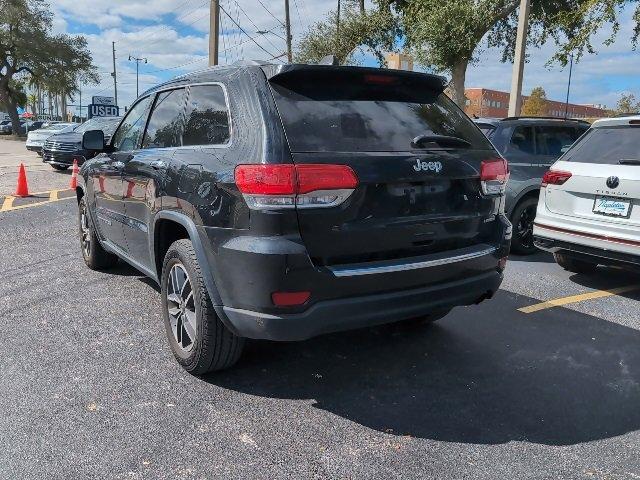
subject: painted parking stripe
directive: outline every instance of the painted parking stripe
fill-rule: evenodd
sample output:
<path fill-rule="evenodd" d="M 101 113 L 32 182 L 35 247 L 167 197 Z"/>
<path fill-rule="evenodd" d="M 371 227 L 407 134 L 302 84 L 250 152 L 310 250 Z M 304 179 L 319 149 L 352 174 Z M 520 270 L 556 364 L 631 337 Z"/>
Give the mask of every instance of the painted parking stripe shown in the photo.
<path fill-rule="evenodd" d="M 518 311 L 528 314 L 547 309 L 566 305 L 594 299 L 609 297 L 637 290 L 640 290 L 640 285 L 634 285 L 626 286 L 604 290 L 599 290 L 582 294 L 558 298 L 518 309 Z"/>
<path fill-rule="evenodd" d="M 11 196 L 6 196 L 1 206 L 0 207 L 0 212 L 5 211 L 11 208 L 13 204 L 15 197 Z"/>

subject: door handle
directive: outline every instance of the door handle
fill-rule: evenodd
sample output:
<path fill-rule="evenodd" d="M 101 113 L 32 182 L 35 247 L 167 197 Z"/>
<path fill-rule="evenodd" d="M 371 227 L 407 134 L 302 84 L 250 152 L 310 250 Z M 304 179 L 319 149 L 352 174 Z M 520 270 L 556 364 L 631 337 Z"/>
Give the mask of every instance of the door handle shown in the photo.
<path fill-rule="evenodd" d="M 167 165 L 166 164 L 164 161 L 160 160 L 158 160 L 151 162 L 150 165 L 153 169 L 158 170 L 165 169 Z"/>

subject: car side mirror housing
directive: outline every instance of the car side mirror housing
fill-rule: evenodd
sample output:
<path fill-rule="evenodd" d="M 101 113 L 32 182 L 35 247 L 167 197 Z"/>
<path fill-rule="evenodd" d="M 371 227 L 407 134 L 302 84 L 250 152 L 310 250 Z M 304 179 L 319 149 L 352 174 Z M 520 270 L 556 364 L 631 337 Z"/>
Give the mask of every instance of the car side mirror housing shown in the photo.
<path fill-rule="evenodd" d="M 105 150 L 105 143 L 104 132 L 101 130 L 90 130 L 83 133 L 82 144 L 83 149 L 93 151 L 101 152 Z"/>
<path fill-rule="evenodd" d="M 561 148 L 560 153 L 563 154 L 567 152 L 571 147 L 571 145 L 566 145 Z"/>

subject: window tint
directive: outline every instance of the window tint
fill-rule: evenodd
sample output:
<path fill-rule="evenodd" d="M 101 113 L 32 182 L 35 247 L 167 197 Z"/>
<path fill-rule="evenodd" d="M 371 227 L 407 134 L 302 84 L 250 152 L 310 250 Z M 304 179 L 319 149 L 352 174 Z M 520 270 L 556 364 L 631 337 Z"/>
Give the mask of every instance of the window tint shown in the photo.
<path fill-rule="evenodd" d="M 229 117 L 223 88 L 218 85 L 191 86 L 186 111 L 186 124 L 183 136 L 183 145 L 219 145 L 228 143 L 230 139 Z"/>
<path fill-rule="evenodd" d="M 156 98 L 142 143 L 142 148 L 157 148 L 176 147 L 182 145 L 182 136 L 184 125 L 184 89 L 177 89 L 159 93 Z"/>
<path fill-rule="evenodd" d="M 510 141 L 510 147 L 525 153 L 534 154 L 533 130 L 531 127 L 519 126 L 515 128 Z"/>
<path fill-rule="evenodd" d="M 282 85 L 272 82 L 271 85 L 292 151 L 347 151 L 410 151 L 412 139 L 419 135 L 442 135 L 458 137 L 469 142 L 475 148 L 492 149 L 486 138 L 445 94 L 423 88 L 422 92 L 413 92 L 400 88 L 392 89 L 346 82 L 336 89 L 335 83 L 325 85 L 319 81 L 314 82 Z"/>
<path fill-rule="evenodd" d="M 147 115 L 148 107 L 152 97 L 146 97 L 133 106 L 114 135 L 113 145 L 116 150 L 125 151 L 133 150 L 137 148 L 139 139 L 145 126 Z"/>
<path fill-rule="evenodd" d="M 536 134 L 536 150 L 538 155 L 547 155 L 556 157 L 560 156 L 563 147 L 572 145 L 582 132 L 572 126 L 535 126 Z"/>
<path fill-rule="evenodd" d="M 637 145 L 640 145 L 640 128 L 636 127 L 601 127 L 597 128 L 593 128 L 562 157 L 562 160 L 584 163 L 611 164 L 618 164 L 622 161 L 640 162 L 640 150 Z"/>

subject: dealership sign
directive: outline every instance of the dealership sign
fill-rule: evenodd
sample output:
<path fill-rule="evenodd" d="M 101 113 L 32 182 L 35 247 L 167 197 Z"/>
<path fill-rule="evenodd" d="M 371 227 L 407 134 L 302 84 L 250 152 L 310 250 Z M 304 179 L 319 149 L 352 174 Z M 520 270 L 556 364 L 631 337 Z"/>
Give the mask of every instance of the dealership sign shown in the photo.
<path fill-rule="evenodd" d="M 114 97 L 100 96 L 93 96 L 92 99 L 92 104 L 99 105 L 109 105 L 114 106 L 116 105 Z"/>
<path fill-rule="evenodd" d="M 119 116 L 119 110 L 118 106 L 113 105 L 109 105 L 97 104 L 93 103 L 88 106 L 88 118 L 99 117 L 115 117 Z"/>

